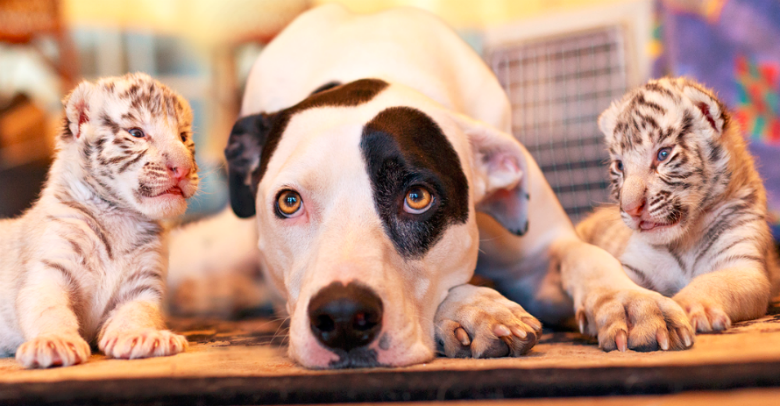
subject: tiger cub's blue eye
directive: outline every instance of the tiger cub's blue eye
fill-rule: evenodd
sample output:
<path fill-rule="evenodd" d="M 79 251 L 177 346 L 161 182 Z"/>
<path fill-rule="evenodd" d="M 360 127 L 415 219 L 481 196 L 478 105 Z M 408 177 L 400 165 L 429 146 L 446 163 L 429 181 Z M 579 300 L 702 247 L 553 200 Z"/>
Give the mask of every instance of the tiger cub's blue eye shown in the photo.
<path fill-rule="evenodd" d="M 615 163 L 617 170 L 622 172 L 623 170 L 623 165 L 622 161 L 618 160 L 614 162 Z"/>
<path fill-rule="evenodd" d="M 662 161 L 666 160 L 669 156 L 671 151 L 671 148 L 667 147 L 668 148 L 662 148 L 662 149 L 658 151 L 657 156 L 658 161 Z"/>
<path fill-rule="evenodd" d="M 141 138 L 145 137 L 144 131 L 138 128 L 133 128 L 127 131 L 132 136 L 137 138 Z"/>

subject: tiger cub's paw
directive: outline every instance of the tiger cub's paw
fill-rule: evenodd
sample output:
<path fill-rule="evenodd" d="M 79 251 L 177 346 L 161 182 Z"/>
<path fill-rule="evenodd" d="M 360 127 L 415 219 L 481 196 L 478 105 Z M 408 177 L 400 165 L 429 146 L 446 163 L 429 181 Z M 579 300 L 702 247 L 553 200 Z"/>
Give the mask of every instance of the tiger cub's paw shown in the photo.
<path fill-rule="evenodd" d="M 452 289 L 439 307 L 435 317 L 435 333 L 439 349 L 448 357 L 463 357 L 486 358 L 509 356 L 515 357 L 526 354 L 537 342 L 542 330 L 542 324 L 519 305 L 507 299 L 493 289 L 468 285 L 464 285 Z"/>
<path fill-rule="evenodd" d="M 696 332 L 703 333 L 723 331 L 731 327 L 732 321 L 722 308 L 711 300 L 701 297 L 696 297 L 690 294 L 679 294 L 674 296 L 674 300 L 682 307 L 687 314 L 691 324 Z"/>
<path fill-rule="evenodd" d="M 99 343 L 99 349 L 107 356 L 111 358 L 126 359 L 134 359 L 154 357 L 174 355 L 184 351 L 188 345 L 186 338 L 167 330 L 144 329 L 128 332 L 108 333 L 103 336 Z"/>
<path fill-rule="evenodd" d="M 603 290 L 593 293 L 586 298 L 584 307 L 577 311 L 576 317 L 581 333 L 598 336 L 599 347 L 606 351 L 619 350 L 624 353 L 627 349 L 639 351 L 671 350 L 686 349 L 692 346 L 694 341 L 694 332 L 683 309 L 673 300 L 655 292 L 643 289 L 633 289 L 629 290 Z"/>
<path fill-rule="evenodd" d="M 82 337 L 77 334 L 64 334 L 62 335 L 47 335 L 34 338 L 22 344 L 16 351 L 16 359 L 24 368 L 47 368 L 53 366 L 69 366 L 86 362 L 91 354 L 90 346 Z"/>

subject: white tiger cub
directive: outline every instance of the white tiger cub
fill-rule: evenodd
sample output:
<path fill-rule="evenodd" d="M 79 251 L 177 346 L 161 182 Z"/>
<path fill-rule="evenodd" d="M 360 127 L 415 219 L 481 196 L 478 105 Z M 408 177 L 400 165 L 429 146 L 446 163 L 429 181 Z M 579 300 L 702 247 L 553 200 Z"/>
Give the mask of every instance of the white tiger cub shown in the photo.
<path fill-rule="evenodd" d="M 183 351 L 188 344 L 185 338 L 164 329 L 160 308 L 167 269 L 167 254 L 160 220 L 183 213 L 186 208 L 186 200 L 195 193 L 199 182 L 191 132 L 192 112 L 186 100 L 145 74 L 129 74 L 122 77 L 102 79 L 96 83 L 82 82 L 65 100 L 65 125 L 57 141 L 57 152 L 39 201 L 20 218 L 0 221 L 0 354 L 16 353 L 16 360 L 27 368 L 71 365 L 86 362 L 90 353 L 90 342 L 96 342 L 99 349 L 109 357 L 125 359 L 169 355 Z"/>
<path fill-rule="evenodd" d="M 731 120 L 724 106 L 711 91 L 689 79 L 664 78 L 647 83 L 612 104 L 599 118 L 599 127 L 604 134 L 612 162 L 610 168 L 612 195 L 620 204 L 602 208 L 578 225 L 577 230 L 586 241 L 603 248 L 619 259 L 629 277 L 639 285 L 673 298 L 687 313 L 693 327 L 699 332 L 721 331 L 730 327 L 733 322 L 759 317 L 765 313 L 770 299 L 777 291 L 778 259 L 767 222 L 766 192 L 736 123 Z"/>

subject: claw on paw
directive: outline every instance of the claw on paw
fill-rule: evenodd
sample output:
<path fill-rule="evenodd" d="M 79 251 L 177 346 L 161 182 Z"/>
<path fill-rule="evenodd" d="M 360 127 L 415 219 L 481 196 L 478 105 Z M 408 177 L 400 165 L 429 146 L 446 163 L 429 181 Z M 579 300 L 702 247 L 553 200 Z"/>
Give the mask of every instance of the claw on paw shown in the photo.
<path fill-rule="evenodd" d="M 511 333 L 519 338 L 523 339 L 527 337 L 527 332 L 524 330 L 516 326 L 512 326 L 511 328 L 510 326 Z"/>
<path fill-rule="evenodd" d="M 468 335 L 464 329 L 460 327 L 459 327 L 455 329 L 455 335 L 456 337 L 463 346 L 469 346 L 471 342 L 471 341 Z"/>
<path fill-rule="evenodd" d="M 581 334 L 586 335 L 587 333 L 587 319 L 585 313 L 582 309 L 579 309 L 576 314 L 576 318 L 579 330 Z"/>
<path fill-rule="evenodd" d="M 483 358 L 524 355 L 536 344 L 541 333 L 542 325 L 519 305 L 505 298 L 493 289 L 468 286 L 462 288 L 463 295 L 455 294 L 441 305 L 436 316 L 436 335 L 442 351 L 449 357 L 466 357 Z"/>
<path fill-rule="evenodd" d="M 166 330 L 145 329 L 130 332 L 108 333 L 100 340 L 99 347 L 109 358 L 130 359 L 134 359 L 154 357 L 174 355 L 184 351 L 188 345 L 186 338 Z"/>
<path fill-rule="evenodd" d="M 659 330 L 656 335 L 656 337 L 658 344 L 661 349 L 662 350 L 667 351 L 669 348 L 669 341 L 668 332 L 665 330 Z"/>
<path fill-rule="evenodd" d="M 54 366 L 69 366 L 86 362 L 90 355 L 91 351 L 87 342 L 77 334 L 69 335 L 50 335 L 37 337 L 24 343 L 16 350 L 16 359 L 24 368 L 46 368 Z"/>
<path fill-rule="evenodd" d="M 584 308 L 578 309 L 576 316 L 577 323 L 581 332 L 586 333 L 590 330 L 597 333 L 600 347 L 606 351 L 618 350 L 624 352 L 629 349 L 637 351 L 675 350 L 690 348 L 693 344 L 694 330 L 685 312 L 674 300 L 651 291 L 640 290 L 608 292 L 593 296 L 585 303 Z"/>
<path fill-rule="evenodd" d="M 627 341 L 627 332 L 624 330 L 620 330 L 616 335 L 615 339 L 615 343 L 618 350 L 622 352 L 626 352 L 628 348 Z"/>
<path fill-rule="evenodd" d="M 707 333 L 728 330 L 731 326 L 731 319 L 725 312 L 718 307 L 710 304 L 705 301 L 696 301 L 695 299 L 677 298 L 678 302 L 684 307 L 692 325 L 695 331 L 701 333 Z"/>

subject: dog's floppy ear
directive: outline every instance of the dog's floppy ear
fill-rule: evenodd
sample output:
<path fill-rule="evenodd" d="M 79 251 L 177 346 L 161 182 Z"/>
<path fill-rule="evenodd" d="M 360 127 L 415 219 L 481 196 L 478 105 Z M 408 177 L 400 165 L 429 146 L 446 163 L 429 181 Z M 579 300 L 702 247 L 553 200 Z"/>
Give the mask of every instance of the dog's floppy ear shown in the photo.
<path fill-rule="evenodd" d="M 261 113 L 240 118 L 233 126 L 225 152 L 228 165 L 228 176 L 231 206 L 236 215 L 242 218 L 247 218 L 255 215 L 255 199 L 257 191 L 257 184 L 252 175 L 259 169 L 262 151 L 272 124 L 273 114 Z"/>
<path fill-rule="evenodd" d="M 516 235 L 522 236 L 528 231 L 529 183 L 526 158 L 523 148 L 513 136 L 488 125 L 461 115 L 456 115 L 456 120 L 469 139 L 473 156 L 474 186 L 476 202 L 476 209 L 489 215 L 509 231 Z"/>

